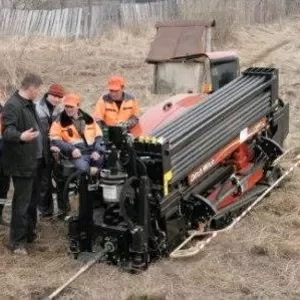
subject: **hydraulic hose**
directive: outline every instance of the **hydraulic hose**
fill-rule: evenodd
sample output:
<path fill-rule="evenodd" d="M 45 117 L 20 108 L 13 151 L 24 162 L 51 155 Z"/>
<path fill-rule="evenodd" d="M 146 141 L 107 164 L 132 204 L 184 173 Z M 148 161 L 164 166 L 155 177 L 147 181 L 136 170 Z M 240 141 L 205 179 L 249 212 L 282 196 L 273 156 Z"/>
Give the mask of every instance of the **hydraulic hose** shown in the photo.
<path fill-rule="evenodd" d="M 141 176 L 146 176 L 148 175 L 146 166 L 144 162 L 137 156 L 135 158 L 142 168 L 142 172 Z"/>
<path fill-rule="evenodd" d="M 121 213 L 130 230 L 133 230 L 134 226 L 133 222 L 131 220 L 128 215 L 126 210 L 125 203 L 127 198 L 126 191 L 127 189 L 131 188 L 132 183 L 136 180 L 138 180 L 138 178 L 134 176 L 133 176 L 126 180 L 122 188 L 120 195 L 120 207 Z"/>
<path fill-rule="evenodd" d="M 66 182 L 65 183 L 63 193 L 63 201 L 64 203 L 68 203 L 69 201 L 69 186 L 70 184 L 74 179 L 84 173 L 80 170 L 77 170 L 68 177 Z"/>

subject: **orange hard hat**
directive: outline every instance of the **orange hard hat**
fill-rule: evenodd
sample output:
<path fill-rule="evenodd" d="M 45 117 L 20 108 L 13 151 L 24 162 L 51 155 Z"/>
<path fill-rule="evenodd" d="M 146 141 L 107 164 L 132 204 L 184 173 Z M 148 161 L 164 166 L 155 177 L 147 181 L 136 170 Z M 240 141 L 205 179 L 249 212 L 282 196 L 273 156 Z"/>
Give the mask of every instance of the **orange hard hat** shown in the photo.
<path fill-rule="evenodd" d="M 76 94 L 72 93 L 67 95 L 66 95 L 64 99 L 64 105 L 68 106 L 72 106 L 74 107 L 79 105 L 80 103 L 80 96 Z"/>
<path fill-rule="evenodd" d="M 108 89 L 111 90 L 118 90 L 122 89 L 125 85 L 125 81 L 123 77 L 121 76 L 113 76 L 109 78 L 108 83 Z"/>

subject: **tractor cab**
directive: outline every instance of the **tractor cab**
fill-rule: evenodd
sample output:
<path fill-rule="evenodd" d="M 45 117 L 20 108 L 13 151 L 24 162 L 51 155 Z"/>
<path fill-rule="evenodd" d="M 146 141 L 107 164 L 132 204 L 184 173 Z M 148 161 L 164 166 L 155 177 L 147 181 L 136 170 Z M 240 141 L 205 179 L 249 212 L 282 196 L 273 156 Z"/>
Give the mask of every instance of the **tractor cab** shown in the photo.
<path fill-rule="evenodd" d="M 215 91 L 234 79 L 240 74 L 239 59 L 237 54 L 233 51 L 214 51 L 211 46 L 212 42 L 212 28 L 215 27 L 215 20 L 207 22 L 201 21 L 192 21 L 158 22 L 156 25 L 157 32 L 154 40 L 151 45 L 146 63 L 154 65 L 154 70 L 153 93 L 158 94 L 198 93 L 210 93 Z"/>
<path fill-rule="evenodd" d="M 239 56 L 233 51 L 212 51 L 211 47 L 212 37 L 212 28 L 215 27 L 215 20 L 207 22 L 201 21 L 190 21 L 160 22 L 156 24 L 157 33 L 154 40 L 151 45 L 146 62 L 154 66 L 153 89 L 153 94 L 164 94 L 170 96 L 168 99 L 150 108 L 141 116 L 139 124 L 132 131 L 133 136 L 151 135 L 152 132 L 162 126 L 172 121 L 204 100 L 207 95 L 213 93 L 236 78 L 240 75 Z"/>

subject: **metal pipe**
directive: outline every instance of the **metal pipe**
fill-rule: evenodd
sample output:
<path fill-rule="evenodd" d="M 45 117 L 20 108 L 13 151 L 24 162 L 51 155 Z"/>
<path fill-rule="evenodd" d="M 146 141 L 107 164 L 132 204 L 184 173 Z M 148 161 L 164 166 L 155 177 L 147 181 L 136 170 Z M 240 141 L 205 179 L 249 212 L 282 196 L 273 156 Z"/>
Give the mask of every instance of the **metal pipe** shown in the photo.
<path fill-rule="evenodd" d="M 223 120 L 227 120 L 228 116 L 233 115 L 240 112 L 237 111 L 239 110 L 243 110 L 243 114 L 249 107 L 251 103 L 247 103 L 247 104 L 243 106 L 243 101 L 238 101 L 234 107 L 223 112 L 216 113 L 215 117 L 202 123 L 201 124 L 201 125 L 197 127 L 188 133 L 183 137 L 180 140 L 176 139 L 176 143 L 174 145 L 174 140 L 171 141 L 171 153 L 175 153 L 179 150 L 178 149 L 182 148 L 182 145 L 188 144 L 188 143 L 201 135 L 201 132 L 205 132 L 211 128 L 207 128 L 213 124 L 215 129 L 218 125 L 218 123 L 222 122 Z M 270 93 L 266 93 L 265 95 L 257 97 L 257 98 L 251 101 L 257 103 L 258 101 L 263 102 L 264 102 L 271 99 L 270 97 Z"/>
<path fill-rule="evenodd" d="M 213 132 L 217 132 L 222 129 L 222 126 L 224 126 L 228 123 L 232 123 L 233 120 L 237 118 L 243 118 L 247 116 L 247 112 L 249 112 L 249 110 L 254 108 L 259 115 L 260 111 L 259 110 L 261 105 L 264 105 L 264 101 L 259 101 L 263 99 L 258 99 L 258 101 L 253 103 L 251 106 L 249 104 L 244 111 L 244 107 L 242 111 L 241 109 L 237 112 L 233 112 L 232 114 L 234 117 L 229 120 L 224 118 L 225 119 L 221 118 L 220 122 L 209 122 L 204 130 L 202 130 L 202 135 L 199 129 L 198 135 L 194 134 L 190 140 L 189 136 L 185 137 L 183 137 L 181 143 L 178 143 L 174 145 L 170 145 L 170 152 L 172 157 L 174 158 L 178 157 L 179 153 L 182 152 L 181 148 L 184 148 L 187 144 L 190 146 L 194 144 L 195 144 L 197 139 L 201 139 L 202 141 L 203 142 L 207 135 L 213 135 Z M 190 143 L 191 139 L 193 141 Z"/>
<path fill-rule="evenodd" d="M 219 134 L 215 140 L 211 143 L 204 146 L 201 150 L 201 151 L 194 150 L 187 158 L 187 156 L 172 167 L 174 174 L 177 174 L 178 170 L 178 165 L 180 166 L 179 169 L 183 171 L 183 172 L 187 172 L 187 169 L 193 169 L 193 164 L 196 166 L 200 164 L 200 162 L 206 160 L 211 155 L 219 149 L 226 145 L 230 140 L 234 139 L 235 136 L 237 136 L 239 131 L 236 131 L 236 133 L 232 133 L 231 135 Z M 193 163 L 191 165 L 191 162 L 195 162 Z M 223 138 L 221 137 L 224 136 Z"/>
<path fill-rule="evenodd" d="M 214 104 L 211 99 L 212 97 L 216 102 L 222 101 L 223 97 L 233 92 L 237 92 L 243 89 L 244 89 L 244 85 L 246 85 L 252 82 L 253 81 L 257 81 L 258 79 L 259 78 L 255 77 L 250 78 L 245 76 L 246 77 L 242 77 L 238 78 L 230 83 L 226 85 L 226 87 L 220 89 L 205 98 L 205 102 L 203 102 L 197 107 L 191 111 L 188 111 L 185 115 L 185 116 L 188 120 L 193 114 L 199 110 L 201 105 L 201 109 L 206 108 L 208 108 Z M 160 135 L 165 134 L 168 129 L 169 125 L 166 125 L 166 126 L 154 132 L 154 135 Z M 179 119 L 173 120 L 171 124 L 170 122 L 171 127 L 176 127 L 177 125 L 181 126 L 181 117 L 177 118 Z"/>
<path fill-rule="evenodd" d="M 240 117 L 247 118 L 248 115 L 243 111 L 238 114 L 234 115 L 234 117 L 230 119 L 229 123 L 231 127 L 227 127 L 228 120 L 226 120 L 220 124 L 216 124 L 211 130 L 207 130 L 203 136 L 199 134 L 197 139 L 195 139 L 193 143 L 189 144 L 185 139 L 181 145 L 179 152 L 174 151 L 172 146 L 170 150 L 171 155 L 171 159 L 173 163 L 180 162 L 182 163 L 182 158 L 187 157 L 185 153 L 189 153 L 189 157 L 194 150 L 199 151 L 199 143 L 201 142 L 202 145 L 205 145 L 205 142 L 211 144 L 212 140 L 215 139 L 215 135 L 222 135 L 227 132 L 233 125 L 235 129 L 237 126 L 235 123 L 239 121 L 242 118 Z M 252 106 L 248 107 L 250 111 L 254 106 L 256 109 L 252 114 L 260 116 L 260 110 L 266 106 L 264 103 L 258 103 L 254 102 Z M 188 151 L 186 151 L 186 147 L 188 147 Z"/>
<path fill-rule="evenodd" d="M 249 126 L 249 122 L 253 121 L 254 122 L 262 117 L 258 116 L 257 119 L 253 119 L 256 115 L 256 111 L 243 122 L 242 126 L 237 126 L 237 124 L 232 124 L 230 128 L 238 128 L 237 132 L 232 132 L 231 135 L 227 135 L 222 138 L 223 132 L 220 133 L 215 137 L 214 142 L 204 146 L 207 146 L 199 151 L 193 152 L 187 156 L 185 154 L 185 159 L 179 160 L 177 165 L 173 164 L 172 168 L 174 175 L 172 182 L 186 176 L 186 174 L 196 166 L 206 159 L 219 149 L 221 148 L 237 135 L 240 130 L 239 128 L 244 128 Z M 262 113 L 266 114 L 269 110 L 268 106 Z M 206 151 L 208 147 L 211 151 Z M 193 153 L 194 157 L 191 157 Z M 176 166 L 180 165 L 180 167 Z"/>
<path fill-rule="evenodd" d="M 243 87 L 234 87 L 234 91 L 229 91 L 225 86 L 224 89 L 225 97 L 220 99 L 213 94 L 205 99 L 204 103 L 199 104 L 199 106 L 195 108 L 191 111 L 188 111 L 184 116 L 180 116 L 177 120 L 174 120 L 171 124 L 167 125 L 163 128 L 154 133 L 155 136 L 167 135 L 163 137 L 171 138 L 172 134 L 177 133 L 175 132 L 183 127 L 188 124 L 196 118 L 203 117 L 198 113 L 200 112 L 204 117 L 208 115 L 208 110 L 214 111 L 214 105 L 218 110 L 223 109 L 224 105 L 229 101 L 234 102 L 236 98 L 238 99 L 242 96 L 240 95 L 250 92 L 253 94 L 253 88 L 258 85 L 257 89 L 261 89 L 265 84 L 258 86 L 265 81 L 261 78 L 254 77 L 250 77 L 250 78 Z M 223 104 L 222 108 L 219 107 Z"/>
<path fill-rule="evenodd" d="M 185 119 L 183 115 L 182 119 L 182 123 L 179 130 L 175 131 L 173 127 L 173 133 L 164 136 L 164 138 L 167 138 L 172 142 L 179 139 L 184 135 L 188 133 L 193 128 L 197 128 L 199 124 L 198 124 L 201 119 L 201 123 L 212 119 L 216 119 L 216 116 L 218 116 L 218 113 L 224 113 L 231 110 L 233 105 L 234 107 L 238 103 L 242 103 L 248 100 L 249 97 L 253 98 L 257 96 L 259 91 L 267 87 L 265 85 L 260 87 L 254 88 L 254 85 L 245 95 L 245 91 L 241 92 L 235 100 L 235 97 L 231 98 L 230 99 L 231 95 L 228 96 L 230 100 L 223 103 L 217 103 L 215 109 L 205 112 L 202 109 L 198 114 L 194 113 L 194 116 L 189 119 Z"/>
<path fill-rule="evenodd" d="M 174 176 L 172 180 L 172 182 L 175 182 L 177 180 L 181 180 L 185 178 L 188 172 L 189 173 L 190 172 L 202 163 L 209 158 L 212 154 L 208 155 L 206 153 L 206 157 L 205 158 L 200 156 L 195 156 L 194 159 L 189 161 L 184 164 L 181 164 L 180 167 L 175 167 L 173 170 Z M 222 147 L 226 146 L 226 141 L 222 141 Z M 214 149 L 216 153 L 218 151 Z"/>

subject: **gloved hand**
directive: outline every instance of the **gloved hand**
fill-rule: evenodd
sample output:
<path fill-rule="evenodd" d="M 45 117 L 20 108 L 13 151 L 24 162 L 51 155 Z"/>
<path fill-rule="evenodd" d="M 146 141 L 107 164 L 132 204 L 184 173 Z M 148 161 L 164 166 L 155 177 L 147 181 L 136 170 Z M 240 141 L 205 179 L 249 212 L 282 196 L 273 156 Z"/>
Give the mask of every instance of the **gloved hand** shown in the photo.
<path fill-rule="evenodd" d="M 94 152 L 91 154 L 91 158 L 95 161 L 99 160 L 100 159 L 100 155 L 96 152 Z"/>
<path fill-rule="evenodd" d="M 72 156 L 73 158 L 77 158 L 81 157 L 81 151 L 79 149 L 75 148 L 72 152 Z"/>
<path fill-rule="evenodd" d="M 54 153 L 59 153 L 60 151 L 60 149 L 56 146 L 51 146 L 50 151 Z"/>

